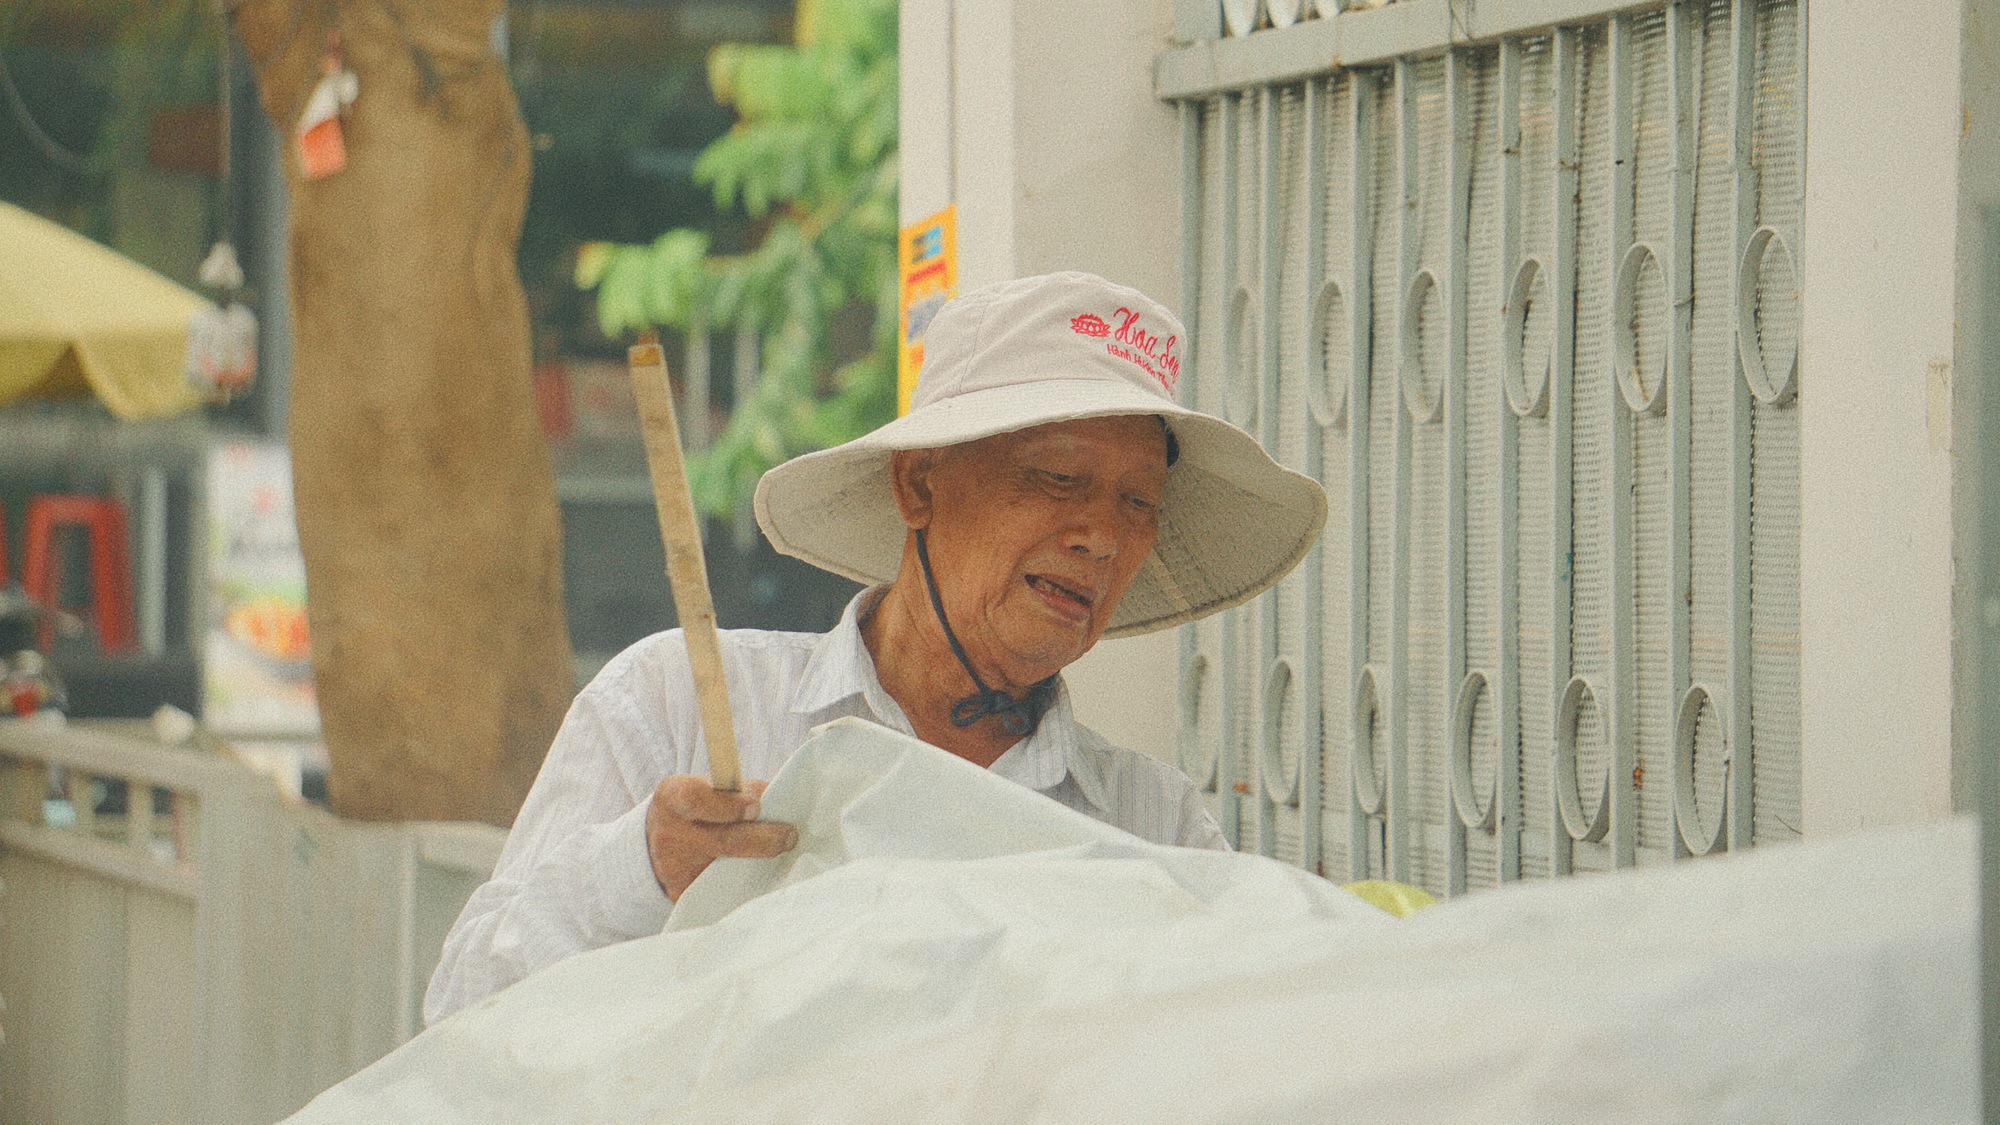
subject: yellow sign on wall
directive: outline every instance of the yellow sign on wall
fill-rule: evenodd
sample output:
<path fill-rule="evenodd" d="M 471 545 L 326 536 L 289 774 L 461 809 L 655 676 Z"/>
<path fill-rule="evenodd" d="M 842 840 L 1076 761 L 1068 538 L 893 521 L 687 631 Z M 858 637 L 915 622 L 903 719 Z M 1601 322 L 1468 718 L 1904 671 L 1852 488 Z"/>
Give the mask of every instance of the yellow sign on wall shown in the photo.
<path fill-rule="evenodd" d="M 923 357 L 923 339 L 930 320 L 957 291 L 955 228 L 955 205 L 950 205 L 933 216 L 902 229 L 899 240 L 900 305 L 899 328 L 898 415 L 907 414 Z"/>

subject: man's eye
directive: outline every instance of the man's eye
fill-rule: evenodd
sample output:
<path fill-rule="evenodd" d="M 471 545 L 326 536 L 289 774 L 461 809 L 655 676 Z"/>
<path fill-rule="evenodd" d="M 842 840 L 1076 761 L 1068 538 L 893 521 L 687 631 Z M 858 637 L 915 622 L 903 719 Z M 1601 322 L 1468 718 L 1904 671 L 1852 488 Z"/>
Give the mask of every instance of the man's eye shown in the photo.
<path fill-rule="evenodd" d="M 1069 486 L 1077 484 L 1081 478 L 1073 475 L 1044 470 L 1043 476 L 1052 483 L 1064 486 Z"/>

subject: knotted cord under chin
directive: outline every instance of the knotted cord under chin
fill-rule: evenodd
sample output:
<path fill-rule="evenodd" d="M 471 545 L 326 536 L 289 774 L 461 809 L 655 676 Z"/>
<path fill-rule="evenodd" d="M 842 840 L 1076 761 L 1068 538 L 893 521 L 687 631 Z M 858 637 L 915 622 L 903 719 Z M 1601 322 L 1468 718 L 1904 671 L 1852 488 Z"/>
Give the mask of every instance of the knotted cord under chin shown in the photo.
<path fill-rule="evenodd" d="M 948 622 L 934 578 L 928 555 L 925 531 L 919 528 L 915 533 L 917 552 L 929 599 L 950 648 L 978 691 L 953 705 L 949 718 L 954 727 L 966 728 L 989 716 L 997 717 L 1009 732 L 1024 737 L 1034 733 L 1044 715 L 1053 704 L 1056 696 L 1056 679 L 1053 675 L 1037 683 L 1019 701 L 997 689 L 989 688 L 976 671 Z"/>

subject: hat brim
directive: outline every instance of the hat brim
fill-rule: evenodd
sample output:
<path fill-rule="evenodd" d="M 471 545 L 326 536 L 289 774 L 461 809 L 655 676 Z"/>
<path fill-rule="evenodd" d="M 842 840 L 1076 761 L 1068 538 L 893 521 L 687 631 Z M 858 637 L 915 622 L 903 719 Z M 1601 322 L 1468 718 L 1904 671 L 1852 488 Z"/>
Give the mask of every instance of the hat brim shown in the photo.
<path fill-rule="evenodd" d="M 1311 478 L 1278 465 L 1251 436 L 1225 421 L 1172 404 L 1137 387 L 1092 379 L 1038 379 L 1032 385 L 991 387 L 936 401 L 847 444 L 799 456 L 764 473 L 753 503 L 757 521 L 776 550 L 867 585 L 890 582 L 899 572 L 907 531 L 894 500 L 887 470 L 892 451 L 938 448 L 1054 422 L 1121 415 L 1158 415 L 1169 421 L 1181 454 L 1168 476 L 1155 548 L 1121 602 L 1105 635 L 1112 638 L 1142 634 L 1188 622 L 1248 601 L 1276 583 L 1305 557 L 1324 526 L 1327 504 L 1324 490 Z"/>

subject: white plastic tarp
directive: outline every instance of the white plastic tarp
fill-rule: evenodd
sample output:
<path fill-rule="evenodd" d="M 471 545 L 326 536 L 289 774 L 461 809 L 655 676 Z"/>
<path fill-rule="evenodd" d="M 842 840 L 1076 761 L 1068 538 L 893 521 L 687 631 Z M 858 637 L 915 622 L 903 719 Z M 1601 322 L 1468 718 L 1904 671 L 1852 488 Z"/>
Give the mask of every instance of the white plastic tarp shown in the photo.
<path fill-rule="evenodd" d="M 928 746 L 854 720 L 841 720 L 803 747 L 765 795 L 765 815 L 801 825 L 800 848 L 780 861 L 721 861 L 687 891 L 666 934 L 569 959 L 444 1022 L 313 1102 L 295 1122 L 1097 1121 L 1975 1121 L 1974 829 L 1965 821 L 1764 851 L 1751 856 L 1478 893 L 1397 922 L 1321 879 L 1268 859 L 1149 846 Z"/>

